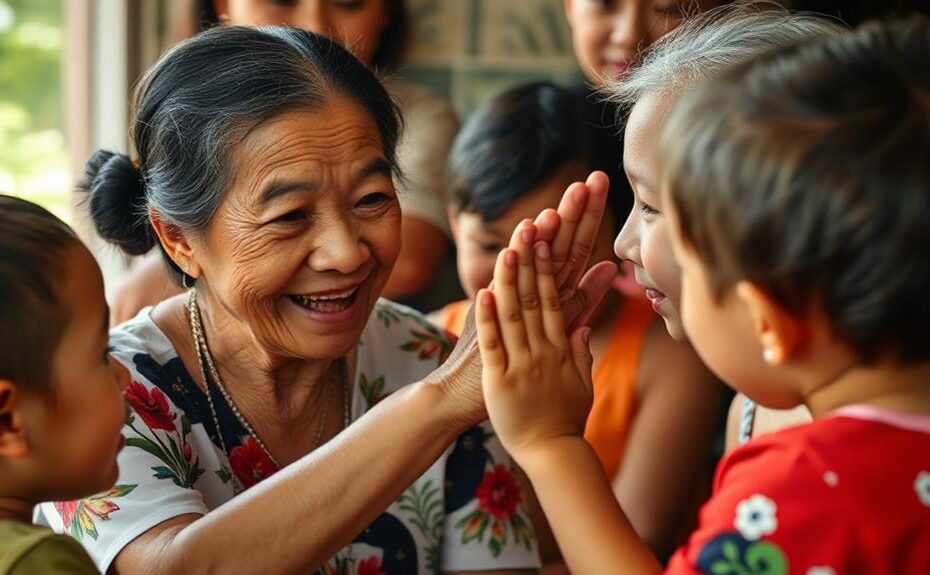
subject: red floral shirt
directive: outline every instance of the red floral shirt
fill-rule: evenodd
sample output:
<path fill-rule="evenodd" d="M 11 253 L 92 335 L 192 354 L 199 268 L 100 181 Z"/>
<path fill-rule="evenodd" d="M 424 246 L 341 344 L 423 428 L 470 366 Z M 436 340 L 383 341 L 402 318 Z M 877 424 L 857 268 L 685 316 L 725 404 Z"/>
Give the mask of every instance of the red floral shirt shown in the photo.
<path fill-rule="evenodd" d="M 668 573 L 836 575 L 840 574 L 901 575 L 930 573 L 930 418 L 854 406 L 840 411 L 833 416 L 754 439 L 725 457 L 718 469 L 713 496 L 701 511 L 698 529 L 668 565 Z"/>

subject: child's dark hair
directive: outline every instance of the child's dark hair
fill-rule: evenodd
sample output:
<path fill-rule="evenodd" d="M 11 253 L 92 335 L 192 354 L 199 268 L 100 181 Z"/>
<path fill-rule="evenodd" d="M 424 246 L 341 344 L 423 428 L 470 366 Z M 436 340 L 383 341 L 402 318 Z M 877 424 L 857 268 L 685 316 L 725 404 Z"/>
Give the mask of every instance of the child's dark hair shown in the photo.
<path fill-rule="evenodd" d="M 68 323 L 70 315 L 68 306 L 59 298 L 59 288 L 65 276 L 68 251 L 81 243 L 73 231 L 59 219 L 43 208 L 24 200 L 0 194 L 0 301 L 0 380 L 8 380 L 25 389 L 45 391 L 49 388 L 54 352 Z"/>
<path fill-rule="evenodd" d="M 781 305 L 796 313 L 816 309 L 824 313 L 835 335 L 845 341 L 867 364 L 890 356 L 901 362 L 930 361 L 930 298 L 930 175 L 927 153 L 930 148 L 930 19 L 915 17 L 907 21 L 867 25 L 851 33 L 776 50 L 686 94 L 669 119 L 661 139 L 664 186 L 675 208 L 682 238 L 707 265 L 710 285 L 719 298 L 740 279 L 750 280 L 772 294 Z"/>
<path fill-rule="evenodd" d="M 538 82 L 511 88 L 497 95 L 475 110 L 462 127 L 452 146 L 449 168 L 453 207 L 459 212 L 475 213 L 487 222 L 497 219 L 521 196 L 545 181 L 570 162 L 577 161 L 585 173 L 591 169 L 590 143 L 594 140 L 592 129 L 584 120 L 583 113 L 585 103 L 582 96 L 547 82 Z M 612 203 L 614 221 L 627 213 Z M 609 201 L 614 202 L 624 199 L 611 197 Z"/>

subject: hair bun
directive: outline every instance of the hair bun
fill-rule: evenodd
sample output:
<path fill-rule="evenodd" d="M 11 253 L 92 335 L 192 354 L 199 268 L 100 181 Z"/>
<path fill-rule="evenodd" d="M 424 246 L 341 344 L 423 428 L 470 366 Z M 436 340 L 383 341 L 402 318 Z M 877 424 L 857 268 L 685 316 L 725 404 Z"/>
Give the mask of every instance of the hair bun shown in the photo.
<path fill-rule="evenodd" d="M 118 246 L 125 252 L 131 255 L 140 255 L 148 252 L 154 246 L 155 238 L 147 217 L 147 208 L 143 177 L 127 155 L 99 149 L 90 157 L 85 166 L 85 179 L 78 187 L 89 193 L 88 201 L 90 214 L 99 235 L 105 240 Z"/>

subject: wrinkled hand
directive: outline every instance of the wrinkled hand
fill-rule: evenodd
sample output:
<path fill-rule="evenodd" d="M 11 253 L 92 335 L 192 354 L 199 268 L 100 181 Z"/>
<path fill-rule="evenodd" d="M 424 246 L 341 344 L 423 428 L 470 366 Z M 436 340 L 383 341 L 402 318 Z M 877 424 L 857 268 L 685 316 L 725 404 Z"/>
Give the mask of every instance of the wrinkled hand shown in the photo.
<path fill-rule="evenodd" d="M 609 181 L 604 172 L 593 172 L 584 183 L 576 182 L 568 187 L 557 210 L 546 209 L 534 221 L 526 220 L 517 225 L 510 242 L 510 248 L 517 249 L 522 232 L 529 230 L 536 240 L 549 243 L 555 285 L 558 292 L 565 324 L 571 333 L 585 323 L 610 286 L 616 275 L 616 268 L 612 262 L 601 262 L 585 272 L 604 212 Z M 444 364 L 427 377 L 426 381 L 441 385 L 456 405 L 455 411 L 464 429 L 487 418 L 481 387 L 481 362 L 472 308 L 469 312 L 457 344 Z"/>
<path fill-rule="evenodd" d="M 554 277 L 548 244 L 538 241 L 533 247 L 532 234 L 524 233 L 516 250 L 506 249 L 498 257 L 494 274 L 494 288 L 479 291 L 476 305 L 476 326 L 483 367 L 482 373 L 483 395 L 492 424 L 503 445 L 520 465 L 535 453 L 542 453 L 553 439 L 569 436 L 582 437 L 593 398 L 591 375 L 592 358 L 588 348 L 589 327 L 579 327 L 567 339 L 564 320 Z"/>

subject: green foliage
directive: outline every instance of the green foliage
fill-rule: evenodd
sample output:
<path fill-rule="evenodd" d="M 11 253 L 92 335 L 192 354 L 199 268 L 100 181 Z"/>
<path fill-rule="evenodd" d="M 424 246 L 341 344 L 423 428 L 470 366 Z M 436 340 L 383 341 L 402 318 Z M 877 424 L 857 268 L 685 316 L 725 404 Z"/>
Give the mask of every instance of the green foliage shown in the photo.
<path fill-rule="evenodd" d="M 67 215 L 69 201 L 68 166 L 62 127 L 62 58 L 64 37 L 63 4 L 62 0 L 0 0 L 0 191 L 25 197 L 51 209 L 60 215 Z"/>

